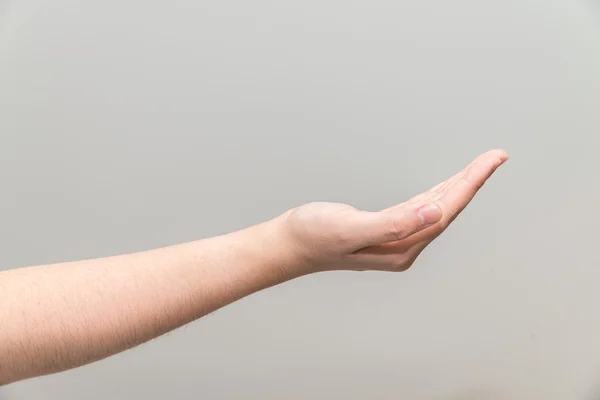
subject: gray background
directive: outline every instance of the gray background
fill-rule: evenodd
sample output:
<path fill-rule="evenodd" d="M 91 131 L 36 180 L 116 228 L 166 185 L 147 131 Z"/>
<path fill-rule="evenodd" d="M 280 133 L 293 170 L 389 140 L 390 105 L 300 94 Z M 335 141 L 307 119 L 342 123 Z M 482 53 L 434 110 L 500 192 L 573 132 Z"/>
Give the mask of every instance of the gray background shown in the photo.
<path fill-rule="evenodd" d="M 5 387 L 6 399 L 522 399 L 584 399 L 600 394 L 600 275 L 597 236 L 600 190 L 597 183 L 600 118 L 600 9 L 592 2 L 565 0 L 446 1 L 326 0 L 116 1 L 21 0 L 0 2 L 0 93 L 1 269 L 129 252 L 215 235 L 264 220 L 310 200 L 341 201 L 372 210 L 395 204 L 451 175 L 480 152 L 500 146 L 513 156 L 455 225 L 426 252 L 413 270 L 400 274 L 370 273 L 330 273 L 303 278 L 246 298 L 198 322 L 134 350 L 77 370 Z"/>

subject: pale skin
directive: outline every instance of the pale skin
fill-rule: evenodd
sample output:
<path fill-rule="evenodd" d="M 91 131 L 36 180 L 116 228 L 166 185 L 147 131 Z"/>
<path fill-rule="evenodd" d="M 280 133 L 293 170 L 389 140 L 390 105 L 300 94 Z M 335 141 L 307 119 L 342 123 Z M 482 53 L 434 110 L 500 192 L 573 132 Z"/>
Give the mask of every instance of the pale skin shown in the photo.
<path fill-rule="evenodd" d="M 448 227 L 453 220 L 469 203 L 493 172 L 509 158 L 503 150 L 493 150 L 482 155 L 462 171 L 435 187 L 405 202 L 378 212 L 360 211 L 348 205 L 332 203 L 312 203 L 290 210 L 267 222 L 230 234 L 143 252 L 106 258 L 24 268 L 0 272 L 0 385 L 66 370 L 102 359 L 135 346 L 186 324 L 252 293 L 307 274 L 336 270 L 361 270 L 404 271 L 412 265 L 423 250 Z"/>

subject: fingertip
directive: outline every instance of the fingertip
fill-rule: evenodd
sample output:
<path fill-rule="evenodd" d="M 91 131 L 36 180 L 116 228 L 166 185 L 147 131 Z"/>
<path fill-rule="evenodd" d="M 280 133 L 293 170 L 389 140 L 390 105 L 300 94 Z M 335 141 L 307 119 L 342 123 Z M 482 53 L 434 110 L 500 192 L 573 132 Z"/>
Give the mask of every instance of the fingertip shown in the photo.
<path fill-rule="evenodd" d="M 501 149 L 495 149 L 486 152 L 480 155 L 476 160 L 471 163 L 470 167 L 476 166 L 479 168 L 487 169 L 489 168 L 488 172 L 491 174 L 492 173 L 509 159 L 509 156 L 507 152 Z"/>
<path fill-rule="evenodd" d="M 487 155 L 496 159 L 500 165 L 507 161 L 510 158 L 508 153 L 505 150 L 501 149 L 495 149 L 488 152 L 487 151 Z"/>

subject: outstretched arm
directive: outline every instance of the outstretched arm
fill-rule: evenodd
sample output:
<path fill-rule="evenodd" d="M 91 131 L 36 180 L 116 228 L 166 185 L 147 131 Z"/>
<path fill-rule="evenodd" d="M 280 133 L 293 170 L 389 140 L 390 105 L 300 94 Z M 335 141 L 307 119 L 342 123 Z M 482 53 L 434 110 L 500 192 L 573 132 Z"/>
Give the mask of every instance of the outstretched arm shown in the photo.
<path fill-rule="evenodd" d="M 293 209 L 270 221 L 227 235 L 139 253 L 91 260 L 25 268 L 0 272 L 0 385 L 31 377 L 62 371 L 104 358 L 154 338 L 252 293 L 306 274 L 335 269 L 401 271 L 411 266 L 423 249 L 437 237 L 467 205 L 487 179 L 508 157 L 503 151 L 495 150 L 481 156 L 463 171 L 430 190 L 406 202 L 379 212 L 360 211 L 345 204 L 313 203 Z"/>

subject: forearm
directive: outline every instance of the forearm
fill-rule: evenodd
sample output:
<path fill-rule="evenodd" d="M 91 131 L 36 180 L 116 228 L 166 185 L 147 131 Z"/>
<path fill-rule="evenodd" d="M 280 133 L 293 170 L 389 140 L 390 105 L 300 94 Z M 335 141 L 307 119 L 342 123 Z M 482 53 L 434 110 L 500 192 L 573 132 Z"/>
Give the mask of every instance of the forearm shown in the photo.
<path fill-rule="evenodd" d="M 203 316 L 225 305 L 252 293 L 294 277 L 299 274 L 289 253 L 278 237 L 277 222 L 272 221 L 239 232 L 195 242 L 133 254 L 100 259 L 18 269 L 0 273 L 0 385 L 26 378 L 61 371 L 104 358 L 149 340 Z"/>

